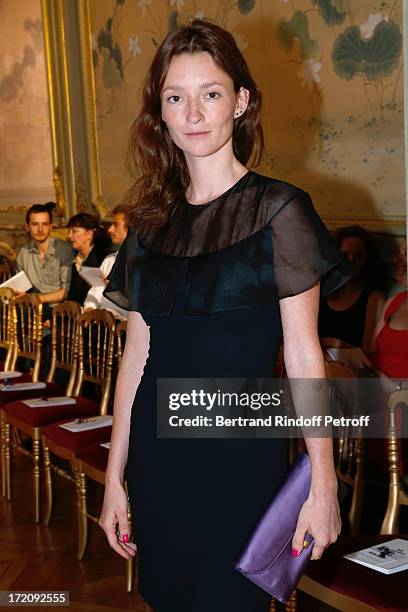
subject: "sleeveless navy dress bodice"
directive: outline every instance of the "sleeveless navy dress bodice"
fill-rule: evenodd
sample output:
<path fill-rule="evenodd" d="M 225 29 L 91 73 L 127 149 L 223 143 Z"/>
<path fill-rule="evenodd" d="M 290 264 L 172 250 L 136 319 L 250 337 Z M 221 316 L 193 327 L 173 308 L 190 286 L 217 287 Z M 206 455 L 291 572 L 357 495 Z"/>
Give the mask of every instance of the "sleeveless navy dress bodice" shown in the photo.
<path fill-rule="evenodd" d="M 367 308 L 368 301 L 372 290 L 368 288 L 364 288 L 352 306 L 343 310 L 335 310 L 330 307 L 326 299 L 321 300 L 319 311 L 319 319 L 318 324 L 319 336 L 323 338 L 334 337 L 354 346 L 361 347 L 363 341 Z"/>
<path fill-rule="evenodd" d="M 314 209 L 309 195 L 293 185 L 249 171 L 226 193 L 205 205 L 191 205 L 181 196 L 175 204 L 168 222 L 159 230 L 143 234 L 132 230 L 119 252 L 104 295 L 121 307 L 140 312 L 150 329 L 150 349 L 144 372 L 133 403 L 126 475 L 131 506 L 134 536 L 138 551 L 139 591 L 156 612 L 269 612 L 269 596 L 235 570 L 233 564 L 261 515 L 284 479 L 288 468 L 288 441 L 283 439 L 232 438 L 228 439 L 170 439 L 157 437 L 157 379 L 162 378 L 273 378 L 278 349 L 282 338 L 279 300 L 306 291 L 320 281 L 323 295 L 335 290 L 350 276 L 349 268 Z"/>

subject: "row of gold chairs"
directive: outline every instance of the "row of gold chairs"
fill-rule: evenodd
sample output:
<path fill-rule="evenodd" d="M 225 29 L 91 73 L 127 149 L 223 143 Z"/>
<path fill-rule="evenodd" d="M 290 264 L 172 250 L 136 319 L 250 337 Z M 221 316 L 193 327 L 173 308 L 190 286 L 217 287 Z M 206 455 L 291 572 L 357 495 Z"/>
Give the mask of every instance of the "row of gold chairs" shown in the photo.
<path fill-rule="evenodd" d="M 11 501 L 12 491 L 12 449 L 31 457 L 33 465 L 34 507 L 35 522 L 41 522 L 41 474 L 43 474 L 44 502 L 43 521 L 46 526 L 51 522 L 53 503 L 53 476 L 60 476 L 74 484 L 77 496 L 78 520 L 78 559 L 84 558 L 88 539 L 88 519 L 98 520 L 87 512 L 86 476 L 103 484 L 108 454 L 108 449 L 100 445 L 110 441 L 111 426 L 109 422 L 99 428 L 73 433 L 61 427 L 65 422 L 107 416 L 112 405 L 113 391 L 113 370 L 119 368 L 126 332 L 126 322 L 118 323 L 108 311 L 94 310 L 82 313 L 79 305 L 73 302 L 64 302 L 53 307 L 51 334 L 51 357 L 48 373 L 42 389 L 11 390 L 0 389 L 2 495 Z M 29 358 L 34 364 L 30 377 L 32 382 L 38 382 L 41 356 L 42 326 L 42 306 L 34 294 L 20 297 L 0 295 L 1 323 L 8 316 L 9 334 L 2 345 L 6 352 L 5 370 L 14 369 L 19 357 Z M 44 406 L 31 408 L 23 401 L 40 395 Z M 132 559 L 127 562 L 127 589 L 132 589 L 133 564 Z M 72 398 L 73 402 L 62 405 L 54 405 L 50 397 Z M 79 461 L 76 455 L 86 450 L 90 446 L 94 448 L 87 464 L 86 455 Z M 94 464 L 98 451 L 103 460 L 98 459 L 96 472 Z M 31 440 L 32 450 L 27 447 L 27 439 Z M 63 384 L 59 379 L 61 374 L 65 375 Z M 88 386 L 88 396 L 83 395 Z M 41 445 L 43 460 L 41 464 Z"/>

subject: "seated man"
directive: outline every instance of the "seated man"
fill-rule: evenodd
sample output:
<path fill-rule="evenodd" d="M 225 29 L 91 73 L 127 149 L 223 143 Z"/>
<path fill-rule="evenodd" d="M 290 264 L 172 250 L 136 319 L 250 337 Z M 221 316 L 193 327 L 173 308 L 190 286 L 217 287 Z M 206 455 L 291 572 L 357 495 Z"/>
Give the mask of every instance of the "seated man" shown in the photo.
<path fill-rule="evenodd" d="M 24 271 L 32 284 L 34 292 L 39 293 L 40 301 L 47 306 L 44 309 L 44 320 L 50 319 L 51 305 L 62 301 L 66 298 L 70 283 L 71 267 L 74 253 L 70 243 L 50 235 L 53 227 L 52 220 L 52 203 L 46 204 L 35 204 L 29 208 L 26 214 L 25 227 L 29 237 L 29 243 L 21 248 L 17 256 L 17 271 Z"/>
<path fill-rule="evenodd" d="M 97 309 L 104 309 L 109 311 L 118 319 L 123 320 L 127 320 L 127 312 L 114 304 L 102 295 L 104 287 L 91 287 L 84 302 L 84 310 Z M 128 209 L 123 205 L 117 205 L 111 212 L 113 219 L 108 229 L 108 234 L 110 235 L 113 245 L 118 249 L 126 238 L 128 231 Z M 100 268 L 106 280 L 111 270 L 117 255 L 117 251 L 106 256 L 100 266 Z"/>

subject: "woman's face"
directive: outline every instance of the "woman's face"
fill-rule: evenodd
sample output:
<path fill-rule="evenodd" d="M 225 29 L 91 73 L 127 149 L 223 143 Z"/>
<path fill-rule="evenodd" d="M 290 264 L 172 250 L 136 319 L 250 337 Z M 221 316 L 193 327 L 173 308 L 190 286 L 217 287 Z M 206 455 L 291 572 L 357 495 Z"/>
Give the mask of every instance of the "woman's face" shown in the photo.
<path fill-rule="evenodd" d="M 184 153 L 187 157 L 204 157 L 212 155 L 224 147 L 232 147 L 232 136 L 234 124 L 234 115 L 238 112 L 243 115 L 248 105 L 249 91 L 243 88 L 236 95 L 232 79 L 229 75 L 220 69 L 208 53 L 179 54 L 172 58 L 161 94 L 161 103 L 162 119 L 166 124 L 172 140 Z"/>
<path fill-rule="evenodd" d="M 69 228 L 68 236 L 68 240 L 72 243 L 72 247 L 76 250 L 86 252 L 90 247 L 93 244 L 94 234 L 93 230 L 89 230 L 81 227 L 74 226 Z"/>
<path fill-rule="evenodd" d="M 364 241 L 360 238 L 356 237 L 347 237 L 342 240 L 340 247 L 340 251 L 344 253 L 347 258 L 352 265 L 354 274 L 352 276 L 358 276 L 362 274 L 364 270 L 366 265 L 367 259 L 366 249 Z"/>

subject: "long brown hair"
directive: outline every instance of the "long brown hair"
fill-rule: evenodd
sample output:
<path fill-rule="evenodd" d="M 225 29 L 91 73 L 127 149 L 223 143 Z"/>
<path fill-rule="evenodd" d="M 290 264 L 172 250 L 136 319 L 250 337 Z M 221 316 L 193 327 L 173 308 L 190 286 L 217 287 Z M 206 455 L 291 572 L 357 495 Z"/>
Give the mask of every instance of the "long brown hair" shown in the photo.
<path fill-rule="evenodd" d="M 161 91 L 173 56 L 185 53 L 193 54 L 205 52 L 210 54 L 216 65 L 232 78 L 236 94 L 242 86 L 249 90 L 249 103 L 245 113 L 235 120 L 233 134 L 233 151 L 238 160 L 245 166 L 252 157 L 252 165 L 258 165 L 263 151 L 264 142 L 261 121 L 261 92 L 252 77 L 246 62 L 238 48 L 232 35 L 222 28 L 205 20 L 193 20 L 191 23 L 168 33 L 156 53 L 143 84 L 141 111 L 131 127 L 127 157 L 127 166 L 136 180 L 124 197 L 124 203 L 130 207 L 130 223 L 146 230 L 162 225 L 171 213 L 172 205 L 177 196 L 185 192 L 190 182 L 190 177 L 183 152 L 174 144 L 165 124 L 161 118 Z"/>

